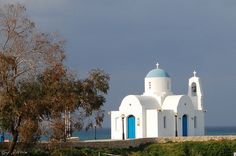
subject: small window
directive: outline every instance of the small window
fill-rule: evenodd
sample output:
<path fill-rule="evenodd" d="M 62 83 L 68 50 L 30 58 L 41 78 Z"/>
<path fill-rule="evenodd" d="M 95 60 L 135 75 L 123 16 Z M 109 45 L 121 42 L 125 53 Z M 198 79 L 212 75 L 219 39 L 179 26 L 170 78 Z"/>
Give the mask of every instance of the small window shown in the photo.
<path fill-rule="evenodd" d="M 198 117 L 194 116 L 194 128 L 197 128 L 197 118 Z"/>
<path fill-rule="evenodd" d="M 164 116 L 163 121 L 163 127 L 166 128 L 166 116 Z"/>
<path fill-rule="evenodd" d="M 149 82 L 149 89 L 151 89 L 151 82 Z"/>
<path fill-rule="evenodd" d="M 196 83 L 192 83 L 191 88 L 192 92 L 192 96 L 196 96 L 197 90 Z"/>

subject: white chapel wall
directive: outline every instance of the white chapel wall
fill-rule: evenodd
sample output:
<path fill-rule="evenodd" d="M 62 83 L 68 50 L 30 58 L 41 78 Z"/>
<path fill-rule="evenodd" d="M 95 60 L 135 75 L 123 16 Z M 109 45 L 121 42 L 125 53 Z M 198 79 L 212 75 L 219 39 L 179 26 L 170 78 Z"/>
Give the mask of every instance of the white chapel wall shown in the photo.
<path fill-rule="evenodd" d="M 196 110 L 195 112 L 196 120 L 196 124 L 195 126 L 197 127 L 194 128 L 196 137 L 197 136 L 200 136 L 205 135 L 205 122 L 204 124 L 205 119 L 204 118 L 205 114 L 204 112 L 200 110 Z"/>
<path fill-rule="evenodd" d="M 158 137 L 165 136 L 175 136 L 175 121 L 174 112 L 171 110 L 165 110 L 158 112 Z"/>
<path fill-rule="evenodd" d="M 111 139 L 122 139 L 122 122 L 121 115 L 119 111 L 111 111 L 111 115 L 110 113 L 111 117 Z"/>
<path fill-rule="evenodd" d="M 137 97 L 134 95 L 129 95 L 124 98 L 119 108 L 120 114 L 124 114 L 125 118 L 124 121 L 125 137 L 127 140 L 127 129 L 128 131 L 127 124 L 128 123 L 127 121 L 129 116 L 132 115 L 135 117 L 135 137 L 138 138 L 143 138 L 143 122 L 146 122 L 144 121 L 143 120 L 143 110 L 142 106 L 139 101 Z"/>
<path fill-rule="evenodd" d="M 191 100 L 188 96 L 184 95 L 183 95 L 179 101 L 178 108 L 177 106 L 178 126 L 178 136 L 182 136 L 183 135 L 182 132 L 182 127 L 183 127 L 182 123 L 182 119 L 183 115 L 187 115 L 188 135 L 189 136 L 194 136 L 195 133 L 194 128 L 194 122 L 193 124 L 195 112 L 194 107 Z"/>
<path fill-rule="evenodd" d="M 146 111 L 146 137 L 157 137 L 158 135 L 158 120 L 157 109 L 149 109 L 147 110 Z"/>

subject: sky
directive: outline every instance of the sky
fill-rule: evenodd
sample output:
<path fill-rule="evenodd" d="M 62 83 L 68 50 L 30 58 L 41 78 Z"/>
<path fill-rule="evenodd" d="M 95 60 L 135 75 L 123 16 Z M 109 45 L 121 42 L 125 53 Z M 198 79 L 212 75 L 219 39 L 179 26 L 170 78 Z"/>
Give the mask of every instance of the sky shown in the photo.
<path fill-rule="evenodd" d="M 85 78 L 89 70 L 96 68 L 104 69 L 111 77 L 109 94 L 106 96 L 107 100 L 104 107 L 106 114 L 103 126 L 110 127 L 110 117 L 107 112 L 114 110 L 118 110 L 120 103 L 125 96 L 131 94 L 142 94 L 144 91 L 144 78 L 151 69 L 156 68 L 157 61 L 161 68 L 168 72 L 172 79 L 172 89 L 175 94 L 187 94 L 188 84 L 188 79 L 193 75 L 192 73 L 195 69 L 203 84 L 204 98 L 204 106 L 207 111 L 205 116 L 206 122 L 206 126 L 236 126 L 236 99 L 236 20 L 236 0 L 132 0 L 0 0 L 0 4 L 12 2 L 19 2 L 26 5 L 28 15 L 36 24 L 40 31 L 47 32 L 58 32 L 67 41 L 66 48 L 67 57 L 66 62 L 67 66 L 78 73 L 79 78 Z"/>

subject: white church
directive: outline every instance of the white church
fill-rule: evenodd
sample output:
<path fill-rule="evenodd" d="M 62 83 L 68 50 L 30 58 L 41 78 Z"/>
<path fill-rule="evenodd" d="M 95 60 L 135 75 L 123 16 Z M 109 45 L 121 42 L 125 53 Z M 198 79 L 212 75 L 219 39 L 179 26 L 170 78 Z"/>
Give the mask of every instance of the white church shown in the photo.
<path fill-rule="evenodd" d="M 173 94 L 171 87 L 171 79 L 168 73 L 162 69 L 159 68 L 159 64 L 157 64 L 157 68 L 150 71 L 146 76 L 144 82 L 145 90 L 143 95 L 129 95 L 124 98 L 121 103 L 118 111 L 111 111 L 111 139 L 130 139 L 139 138 L 154 137 L 177 136 L 199 136 L 204 135 L 205 131 L 204 122 L 205 124 L 204 115 L 205 111 L 203 108 L 203 93 L 200 78 L 196 76 L 196 71 L 193 72 L 193 77 L 190 78 L 188 84 L 188 95 L 177 95 Z"/>

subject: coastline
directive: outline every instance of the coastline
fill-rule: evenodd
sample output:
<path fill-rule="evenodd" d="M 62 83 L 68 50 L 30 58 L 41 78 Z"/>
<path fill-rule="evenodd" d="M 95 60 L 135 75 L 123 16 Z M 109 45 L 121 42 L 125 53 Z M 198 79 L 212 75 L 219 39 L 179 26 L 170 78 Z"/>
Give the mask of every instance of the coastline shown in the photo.
<path fill-rule="evenodd" d="M 63 155 L 74 153 L 74 155 L 89 155 L 93 156 L 100 154 L 109 153 L 113 155 L 134 155 L 136 156 L 158 152 L 162 156 L 182 156 L 183 154 L 191 156 L 195 156 L 197 153 L 203 155 L 207 155 L 222 156 L 225 152 L 229 153 L 226 155 L 232 155 L 235 150 L 236 152 L 236 135 L 229 136 L 200 136 L 178 137 L 167 137 L 151 138 L 147 138 L 124 140 L 109 140 L 111 139 L 103 140 L 90 140 L 82 141 L 60 142 L 42 142 L 35 144 L 33 151 L 32 148 L 29 152 L 25 151 L 24 155 L 38 155 L 40 154 L 45 156 L 57 152 L 58 155 Z M 7 149 L 9 143 L 1 143 L 1 149 Z"/>
<path fill-rule="evenodd" d="M 236 135 L 236 126 L 207 126 L 205 129 L 205 136 L 219 136 L 232 135 Z M 73 133 L 73 136 L 81 138 L 79 139 L 81 140 L 94 140 L 95 136 L 95 132 L 94 129 L 89 129 L 91 130 L 85 131 L 86 130 L 78 131 Z M 104 128 L 97 128 L 96 135 L 97 139 L 110 139 L 111 137 L 111 129 L 108 127 Z"/>

